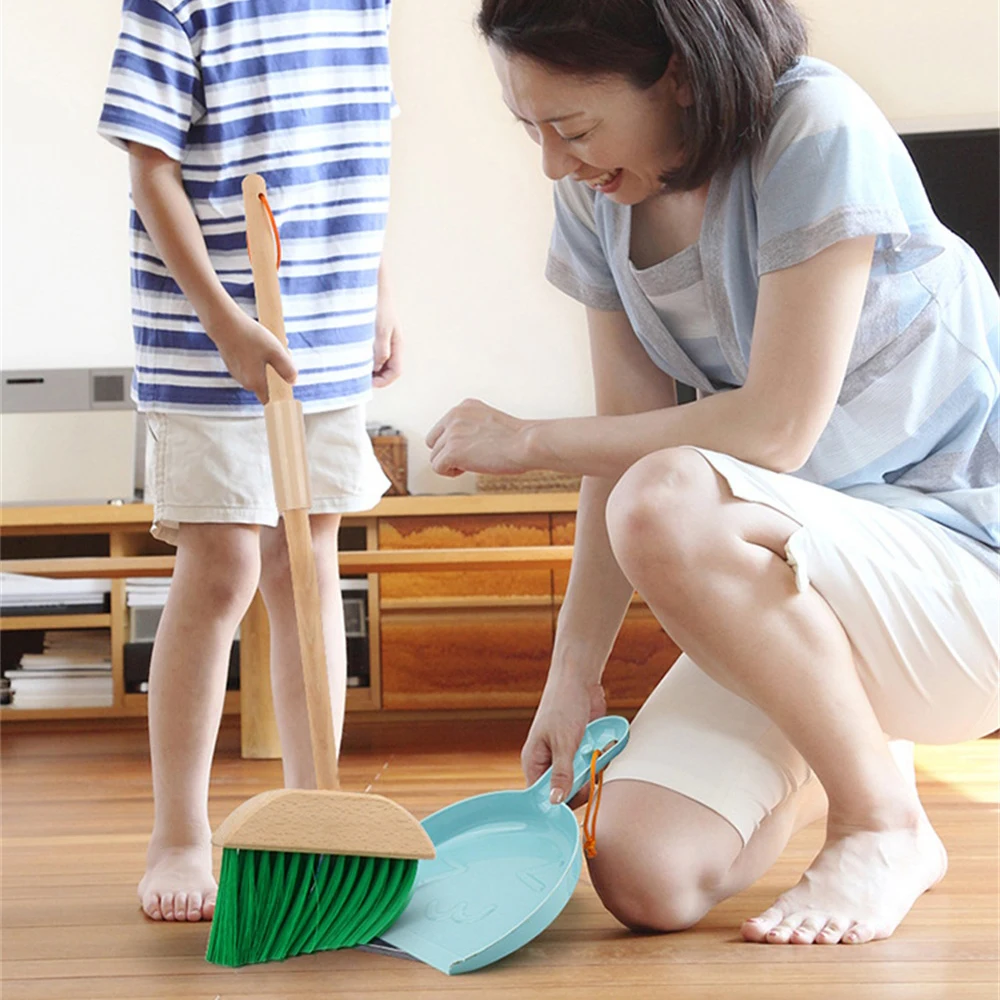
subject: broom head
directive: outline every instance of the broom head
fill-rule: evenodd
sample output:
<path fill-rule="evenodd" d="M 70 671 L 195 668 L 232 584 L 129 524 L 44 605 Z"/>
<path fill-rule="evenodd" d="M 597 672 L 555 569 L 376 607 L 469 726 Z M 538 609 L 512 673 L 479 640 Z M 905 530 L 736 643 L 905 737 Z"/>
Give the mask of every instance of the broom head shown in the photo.
<path fill-rule="evenodd" d="M 295 955 L 360 945 L 380 935 L 396 920 L 410 899 L 419 859 L 434 858 L 434 847 L 423 828 L 404 808 L 381 796 L 355 793 L 285 789 L 262 793 L 239 806 L 216 831 L 212 841 L 223 848 L 222 871 L 206 959 L 228 967 L 278 960 Z"/>

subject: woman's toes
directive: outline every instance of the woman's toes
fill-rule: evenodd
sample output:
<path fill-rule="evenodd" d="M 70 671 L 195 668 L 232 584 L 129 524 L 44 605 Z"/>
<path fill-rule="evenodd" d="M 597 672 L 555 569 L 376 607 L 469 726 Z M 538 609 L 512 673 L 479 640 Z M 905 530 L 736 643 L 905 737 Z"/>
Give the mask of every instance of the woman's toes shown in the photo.
<path fill-rule="evenodd" d="M 844 935 L 842 941 L 847 944 L 861 944 L 869 942 L 875 937 L 875 933 L 874 929 L 867 925 L 860 923 L 855 923 Z"/>
<path fill-rule="evenodd" d="M 202 902 L 201 893 L 193 892 L 188 895 L 186 913 L 186 920 L 192 922 L 199 922 L 202 918 Z"/>
<path fill-rule="evenodd" d="M 149 918 L 158 921 L 163 921 L 160 897 L 155 894 L 151 894 L 143 899 L 142 905 L 143 911 Z"/>
<path fill-rule="evenodd" d="M 792 937 L 792 933 L 798 925 L 797 922 L 793 924 L 782 921 L 777 927 L 773 927 L 767 932 L 767 936 L 764 940 L 769 944 L 788 944 Z"/>
<path fill-rule="evenodd" d="M 202 907 L 202 919 L 207 920 L 213 920 L 216 903 L 216 897 L 213 893 L 213 895 L 205 897 Z"/>
<path fill-rule="evenodd" d="M 187 917 L 187 892 L 178 892 L 174 895 L 173 904 L 173 919 L 177 921 L 186 921 Z"/>
<path fill-rule="evenodd" d="M 794 944 L 811 944 L 816 940 L 817 936 L 827 923 L 823 917 L 810 917 L 803 920 L 799 927 L 795 929 L 790 938 L 790 942 Z"/>
<path fill-rule="evenodd" d="M 832 919 L 826 922 L 826 924 L 821 931 L 817 934 L 816 943 L 821 944 L 838 944 L 842 940 L 846 927 L 845 923 Z"/>
<path fill-rule="evenodd" d="M 162 916 L 162 920 L 171 921 L 175 919 L 174 912 L 174 893 L 167 892 L 160 895 L 160 909 Z"/>
<path fill-rule="evenodd" d="M 744 940 L 759 943 L 765 941 L 769 932 L 780 923 L 784 915 L 782 911 L 773 907 L 761 914 L 744 922 L 741 929 Z"/>

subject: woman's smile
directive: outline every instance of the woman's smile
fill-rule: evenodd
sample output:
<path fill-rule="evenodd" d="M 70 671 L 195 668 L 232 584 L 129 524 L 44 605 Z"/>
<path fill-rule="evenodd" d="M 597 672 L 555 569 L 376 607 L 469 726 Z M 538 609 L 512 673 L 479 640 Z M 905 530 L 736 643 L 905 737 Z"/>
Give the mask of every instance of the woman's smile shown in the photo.
<path fill-rule="evenodd" d="M 606 171 L 595 177 L 577 177 L 576 179 L 580 180 L 585 183 L 592 189 L 607 194 L 613 193 L 620 187 L 624 173 L 622 168 L 615 168 L 617 169 Z"/>

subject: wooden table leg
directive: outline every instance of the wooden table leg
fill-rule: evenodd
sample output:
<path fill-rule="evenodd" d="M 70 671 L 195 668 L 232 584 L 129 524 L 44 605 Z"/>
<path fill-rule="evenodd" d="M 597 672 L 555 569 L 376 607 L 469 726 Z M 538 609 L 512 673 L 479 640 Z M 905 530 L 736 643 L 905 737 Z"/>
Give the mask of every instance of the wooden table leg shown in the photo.
<path fill-rule="evenodd" d="M 240 700 L 241 722 L 241 756 L 246 759 L 280 759 L 282 755 L 273 704 L 270 679 L 270 659 L 269 622 L 262 596 L 258 590 L 241 625 L 240 634 Z"/>

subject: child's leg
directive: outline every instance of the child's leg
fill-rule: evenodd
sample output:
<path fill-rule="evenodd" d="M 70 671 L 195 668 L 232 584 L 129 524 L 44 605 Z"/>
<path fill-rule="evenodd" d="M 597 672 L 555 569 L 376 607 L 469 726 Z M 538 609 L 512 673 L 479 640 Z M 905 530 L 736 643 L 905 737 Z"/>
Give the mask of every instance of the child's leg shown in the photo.
<path fill-rule="evenodd" d="M 315 788 L 315 781 L 295 614 L 283 524 L 276 528 L 263 528 L 261 532 L 261 590 L 270 619 L 272 692 L 282 749 L 285 787 Z M 335 735 L 338 749 L 341 743 L 346 695 L 346 643 L 339 575 L 337 537 L 340 520 L 339 514 L 312 515 L 311 523 L 318 578 Z"/>
<path fill-rule="evenodd" d="M 155 820 L 148 851 L 146 872 L 138 888 L 144 911 L 155 920 L 209 920 L 214 912 L 216 885 L 212 873 L 211 833 L 207 808 L 210 767 L 223 705 L 228 662 L 233 636 L 255 592 L 259 571 L 258 529 L 251 525 L 223 524 L 181 524 L 175 569 L 169 596 L 155 640 L 150 675 L 149 726 L 154 794 Z"/>

